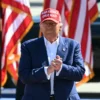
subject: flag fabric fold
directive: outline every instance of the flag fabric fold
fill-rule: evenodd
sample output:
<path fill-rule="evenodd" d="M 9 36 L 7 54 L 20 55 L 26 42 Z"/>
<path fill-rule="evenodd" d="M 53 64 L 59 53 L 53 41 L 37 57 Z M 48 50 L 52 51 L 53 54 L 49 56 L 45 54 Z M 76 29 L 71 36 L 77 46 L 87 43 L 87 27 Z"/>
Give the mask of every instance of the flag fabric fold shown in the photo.
<path fill-rule="evenodd" d="M 27 0 L 2 0 L 1 2 L 3 18 L 2 17 L 3 22 L 2 33 L 2 48 L 1 53 L 2 51 L 1 60 L 1 86 L 4 86 L 5 82 L 6 84 L 7 76 L 7 72 L 9 72 L 12 77 L 16 83 L 18 79 L 18 72 L 17 74 L 18 67 L 17 69 L 20 56 L 20 45 L 21 41 L 23 38 L 28 32 L 32 26 L 34 22 L 33 22 L 30 10 L 29 1 Z"/>
<path fill-rule="evenodd" d="M 95 21 L 98 16 L 98 12 L 96 0 L 54 0 L 56 1 L 52 0 L 44 0 L 44 9 L 48 8 L 49 7 L 54 8 L 58 10 L 59 10 L 59 11 L 61 15 L 63 26 L 61 33 L 62 36 L 67 37 L 74 39 L 80 43 L 81 44 L 81 48 L 82 54 L 84 60 L 85 70 L 86 70 L 83 78 L 80 82 L 76 82 L 76 86 L 79 86 L 84 83 L 88 81 L 93 78 L 94 74 L 93 69 L 93 55 L 91 39 L 91 26 L 90 28 L 91 22 Z"/>

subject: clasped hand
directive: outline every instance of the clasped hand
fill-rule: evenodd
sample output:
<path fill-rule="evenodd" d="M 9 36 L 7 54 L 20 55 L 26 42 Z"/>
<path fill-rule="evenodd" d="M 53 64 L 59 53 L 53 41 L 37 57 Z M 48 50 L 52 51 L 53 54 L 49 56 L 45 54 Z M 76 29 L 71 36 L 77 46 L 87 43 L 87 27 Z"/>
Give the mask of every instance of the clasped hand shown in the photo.
<path fill-rule="evenodd" d="M 51 61 L 51 65 L 48 67 L 47 72 L 49 74 L 55 71 L 59 71 L 62 65 L 62 59 L 58 54 L 55 59 Z"/>

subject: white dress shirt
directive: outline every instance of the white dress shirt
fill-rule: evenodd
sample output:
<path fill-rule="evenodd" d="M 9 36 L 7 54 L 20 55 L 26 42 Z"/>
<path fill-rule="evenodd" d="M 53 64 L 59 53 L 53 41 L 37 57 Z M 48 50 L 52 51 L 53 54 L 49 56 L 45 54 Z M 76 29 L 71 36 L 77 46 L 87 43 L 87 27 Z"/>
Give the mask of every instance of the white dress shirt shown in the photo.
<path fill-rule="evenodd" d="M 46 48 L 48 59 L 49 65 L 52 63 L 50 62 L 56 58 L 57 48 L 59 44 L 59 38 L 57 38 L 57 40 L 52 43 L 50 43 L 44 36 L 44 40 Z M 47 73 L 47 68 L 49 67 L 44 67 L 44 70 L 48 80 L 50 79 L 51 91 L 51 95 L 54 94 L 54 72 L 49 75 Z M 56 72 L 56 76 L 58 76 L 62 68 L 62 66 L 58 72 Z"/>

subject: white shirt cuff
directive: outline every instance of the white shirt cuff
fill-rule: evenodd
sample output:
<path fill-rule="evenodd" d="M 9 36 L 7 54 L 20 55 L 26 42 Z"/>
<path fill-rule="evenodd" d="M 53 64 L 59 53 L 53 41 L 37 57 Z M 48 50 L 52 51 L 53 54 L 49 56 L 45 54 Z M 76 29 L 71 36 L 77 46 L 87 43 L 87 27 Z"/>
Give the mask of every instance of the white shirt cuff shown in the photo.
<path fill-rule="evenodd" d="M 44 71 L 46 75 L 48 80 L 50 80 L 50 78 L 51 74 L 48 75 L 47 72 L 47 68 L 49 67 L 44 67 Z"/>
<path fill-rule="evenodd" d="M 62 69 L 62 65 L 60 69 L 60 70 L 56 72 L 56 76 L 60 76 L 59 75 Z"/>

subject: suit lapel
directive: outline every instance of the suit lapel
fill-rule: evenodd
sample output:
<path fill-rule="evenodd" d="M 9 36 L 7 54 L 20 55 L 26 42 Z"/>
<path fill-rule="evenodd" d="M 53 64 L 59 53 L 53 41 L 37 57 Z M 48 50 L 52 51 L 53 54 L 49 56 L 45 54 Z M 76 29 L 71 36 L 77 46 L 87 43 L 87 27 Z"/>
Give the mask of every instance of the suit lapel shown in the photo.
<path fill-rule="evenodd" d="M 44 38 L 42 36 L 39 40 L 38 45 L 39 43 L 38 48 L 39 46 L 39 50 L 41 50 L 40 54 L 42 58 L 42 66 L 48 66 L 48 64 L 49 66 L 47 53 L 44 41 Z"/>
<path fill-rule="evenodd" d="M 68 42 L 65 41 L 66 39 L 60 36 L 59 37 L 59 44 L 57 50 L 57 55 L 59 55 L 62 59 L 64 62 L 65 58 L 66 54 L 65 54 L 67 51 L 68 46 Z"/>

